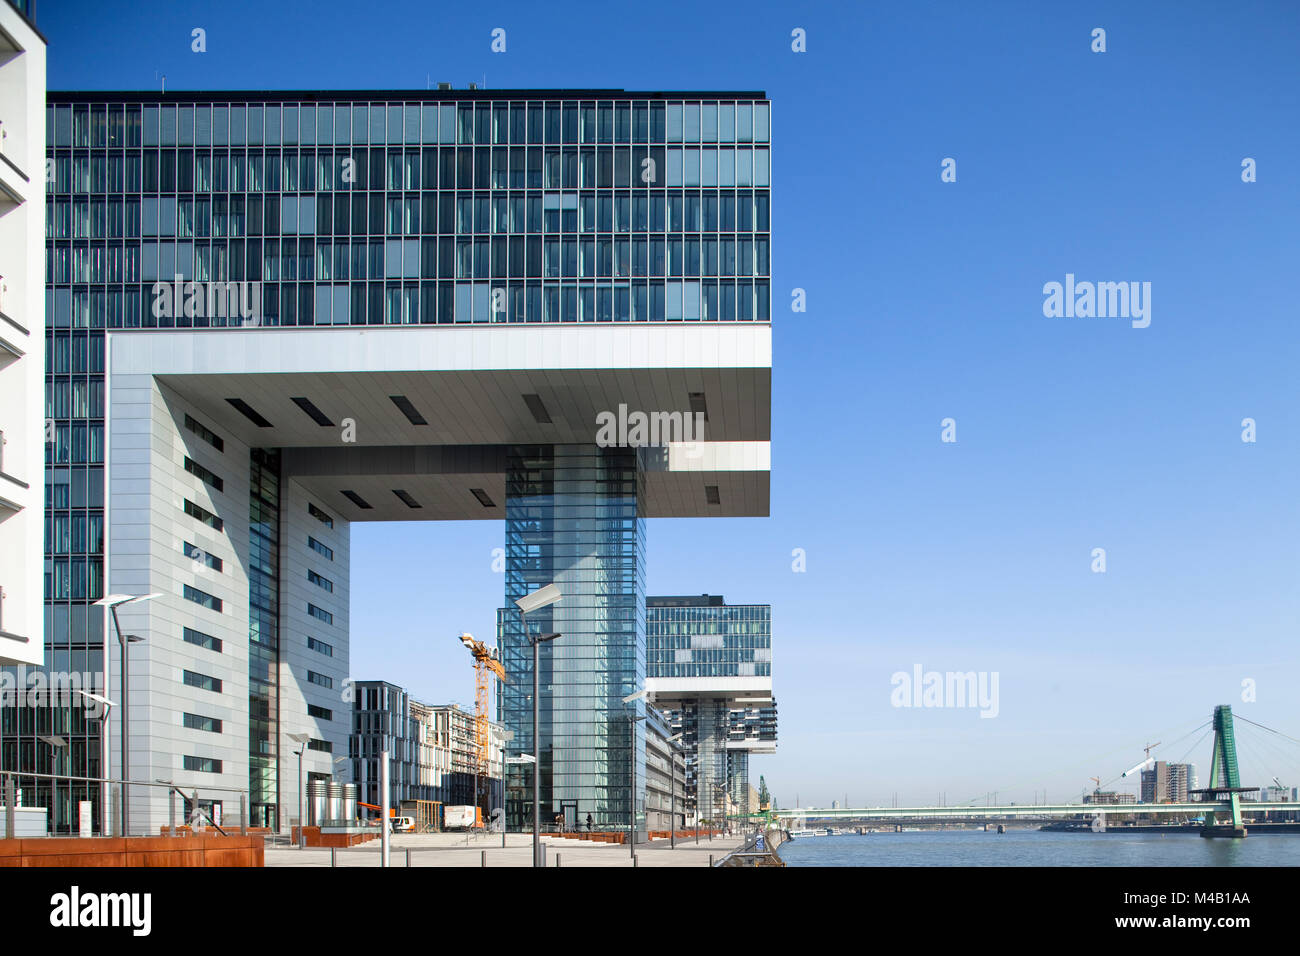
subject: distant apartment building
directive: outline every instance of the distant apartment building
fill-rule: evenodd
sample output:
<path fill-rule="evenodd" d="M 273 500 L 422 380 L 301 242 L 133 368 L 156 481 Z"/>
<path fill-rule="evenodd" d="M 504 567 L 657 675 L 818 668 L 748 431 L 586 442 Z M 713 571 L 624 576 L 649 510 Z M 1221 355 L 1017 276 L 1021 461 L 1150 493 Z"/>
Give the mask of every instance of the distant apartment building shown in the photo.
<path fill-rule="evenodd" d="M 358 800 L 380 806 L 381 757 L 386 748 L 389 754 L 389 805 L 396 808 L 405 800 L 437 801 L 447 805 L 473 805 L 477 757 L 474 732 L 475 716 L 455 705 L 428 705 L 412 699 L 404 689 L 385 681 L 361 681 L 353 684 L 353 725 L 348 754 L 353 782 L 358 785 Z M 500 724 L 490 724 L 489 772 L 479 783 L 485 817 L 490 817 L 491 809 L 502 806 L 502 757 Z"/>
<path fill-rule="evenodd" d="M 723 816 L 756 812 L 758 808 L 750 799 L 749 758 L 752 753 L 774 753 L 777 741 L 777 708 L 772 693 L 772 655 L 771 610 L 769 605 L 728 605 L 720 595 L 647 597 L 647 689 L 655 705 L 664 711 L 686 750 L 686 790 L 689 812 L 696 820 L 719 821 Z"/>
<path fill-rule="evenodd" d="M 28 17 L 27 4 L 0 4 L 0 664 L 40 664 L 44 663 L 43 622 L 43 554 L 45 461 L 45 311 L 43 242 L 45 195 L 44 173 L 46 44 Z M 82 566 L 82 582 L 89 570 Z"/>
<path fill-rule="evenodd" d="M 1197 788 L 1197 781 L 1194 764 L 1190 764 L 1156 761 L 1150 769 L 1142 771 L 1140 781 L 1142 803 L 1186 803 L 1189 799 L 1189 792 Z"/>

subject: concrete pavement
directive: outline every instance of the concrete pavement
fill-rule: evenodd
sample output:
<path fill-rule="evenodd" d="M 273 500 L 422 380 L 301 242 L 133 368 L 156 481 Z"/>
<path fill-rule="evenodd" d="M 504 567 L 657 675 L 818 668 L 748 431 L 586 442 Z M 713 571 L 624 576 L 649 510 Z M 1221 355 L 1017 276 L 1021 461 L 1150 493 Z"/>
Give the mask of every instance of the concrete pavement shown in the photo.
<path fill-rule="evenodd" d="M 406 867 L 409 848 L 411 867 L 481 867 L 485 851 L 487 867 L 531 866 L 532 839 L 530 834 L 508 834 L 503 848 L 501 834 L 474 835 L 442 833 L 417 835 L 395 834 L 391 840 L 390 863 L 391 867 Z M 676 849 L 671 849 L 667 838 L 637 845 L 638 865 L 642 867 L 708 866 L 711 855 L 715 863 L 745 843 L 741 836 L 707 838 L 701 836 L 698 846 L 693 839 L 678 839 Z M 632 867 L 632 861 L 628 846 L 567 839 L 543 838 L 547 866 L 555 866 L 557 854 L 561 867 Z M 299 848 L 267 846 L 264 863 L 268 867 L 302 866 L 331 867 L 331 850 L 327 848 Z M 335 850 L 335 859 L 339 867 L 379 867 L 380 843 L 376 840 L 356 847 Z"/>

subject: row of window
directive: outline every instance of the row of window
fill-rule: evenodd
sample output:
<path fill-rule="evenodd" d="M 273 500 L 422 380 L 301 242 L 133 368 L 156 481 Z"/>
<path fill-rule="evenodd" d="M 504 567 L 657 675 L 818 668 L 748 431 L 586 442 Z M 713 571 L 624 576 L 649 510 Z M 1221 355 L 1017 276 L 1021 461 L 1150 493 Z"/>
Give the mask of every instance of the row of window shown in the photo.
<path fill-rule="evenodd" d="M 219 532 L 223 530 L 224 524 L 223 519 L 186 498 L 183 505 L 184 512 Z"/>
<path fill-rule="evenodd" d="M 221 679 L 183 669 L 183 684 L 215 693 L 222 693 L 222 683 Z"/>
<path fill-rule="evenodd" d="M 208 568 L 219 572 L 223 571 L 223 562 L 221 558 L 217 557 L 189 542 L 183 542 L 182 550 L 186 557 L 195 562 L 204 565 Z"/>
<path fill-rule="evenodd" d="M 310 582 L 320 587 L 327 592 L 333 593 L 333 581 L 308 568 L 307 573 L 307 577 Z"/>
<path fill-rule="evenodd" d="M 184 469 L 218 491 L 224 491 L 223 479 L 210 470 L 186 456 L 184 460 Z"/>
<path fill-rule="evenodd" d="M 223 643 L 220 639 L 189 627 L 183 627 L 182 634 L 184 641 L 200 647 L 220 653 L 222 652 Z"/>
<path fill-rule="evenodd" d="M 218 734 L 222 733 L 223 722 L 219 719 L 184 713 L 183 718 L 183 726 L 190 729 L 195 729 Z"/>
<path fill-rule="evenodd" d="M 104 372 L 104 338 L 100 336 L 89 336 L 85 334 L 70 335 L 66 333 L 56 334 L 51 330 L 47 336 L 46 367 L 47 374 L 85 373 L 97 374 Z"/>
<path fill-rule="evenodd" d="M 47 511 L 45 515 L 45 536 L 44 549 L 46 554 L 102 554 L 104 543 L 104 519 L 102 514 L 57 512 Z"/>
<path fill-rule="evenodd" d="M 203 440 L 210 444 L 219 452 L 224 451 L 224 443 L 222 438 L 203 425 L 187 413 L 184 418 L 185 427 Z"/>
<path fill-rule="evenodd" d="M 127 315 L 139 314 L 141 304 L 157 317 L 214 312 L 223 317 L 245 311 L 250 318 L 271 299 L 266 289 L 224 290 L 210 298 L 202 288 L 195 293 L 183 287 L 177 296 L 174 282 L 326 282 L 389 279 L 621 278 L 675 276 L 698 277 L 765 277 L 771 274 L 770 241 L 766 235 L 660 236 L 642 234 L 629 238 L 556 239 L 537 237 L 502 237 L 455 240 L 416 239 L 310 243 L 287 240 L 235 240 L 228 244 L 150 242 L 116 251 L 124 253 L 117 265 L 97 273 L 93 259 L 113 260 L 112 250 L 87 250 L 86 273 L 73 275 L 67 250 L 53 250 L 54 259 L 70 264 L 59 283 L 143 281 L 151 284 L 139 291 L 114 289 L 52 289 L 52 326 L 101 327 Z M 56 273 L 65 271 L 56 261 Z"/>
<path fill-rule="evenodd" d="M 186 754 L 183 758 L 183 766 L 186 771 L 218 774 L 222 773 L 223 762 L 218 759 L 197 757 Z"/>
<path fill-rule="evenodd" d="M 309 636 L 307 639 L 308 648 L 329 657 L 333 656 L 334 650 L 332 645 Z"/>
<path fill-rule="evenodd" d="M 625 100 L 499 101 L 452 103 L 372 103 L 302 104 L 291 103 L 177 104 L 52 104 L 47 107 L 47 145 L 82 147 L 339 144 L 557 144 L 719 142 L 767 142 L 770 138 L 770 104 L 765 101 L 706 100 L 663 102 L 629 98 Z"/>
<path fill-rule="evenodd" d="M 622 284 L 552 280 L 510 280 L 502 282 L 354 283 L 326 285 L 279 283 L 261 285 L 261 311 L 254 324 L 265 327 L 322 325 L 579 322 L 692 320 L 721 321 L 771 321 L 770 280 L 764 279 L 645 280 L 638 277 Z M 146 290 L 127 289 L 92 293 L 91 297 L 114 308 L 75 316 L 78 327 L 143 328 L 235 327 L 248 324 L 243 317 L 153 315 L 153 300 Z M 55 423 L 55 441 L 47 446 L 47 462 L 103 462 L 103 424 L 81 422 Z M 70 317 L 66 309 L 53 314 L 53 323 L 66 327 Z"/>
<path fill-rule="evenodd" d="M 770 224 L 770 196 L 764 191 L 653 194 L 649 195 L 562 192 L 492 195 L 425 194 L 318 197 L 251 196 L 226 198 L 60 201 L 47 204 L 47 239 L 160 238 L 237 238 L 267 235 L 444 235 L 603 232 L 766 232 Z"/>
<path fill-rule="evenodd" d="M 347 152 L 298 153 L 146 152 L 142 154 L 78 156 L 57 153 L 49 158 L 52 198 L 73 195 L 123 195 L 187 193 L 287 193 L 434 190 L 604 189 L 633 187 L 653 191 L 675 187 L 767 187 L 771 181 L 770 150 L 765 147 L 641 148 L 601 149 L 469 148 L 397 152 L 359 149 Z"/>
<path fill-rule="evenodd" d="M 221 599 L 185 583 L 182 587 L 183 597 L 210 610 L 221 613 L 223 608 L 223 603 Z"/>

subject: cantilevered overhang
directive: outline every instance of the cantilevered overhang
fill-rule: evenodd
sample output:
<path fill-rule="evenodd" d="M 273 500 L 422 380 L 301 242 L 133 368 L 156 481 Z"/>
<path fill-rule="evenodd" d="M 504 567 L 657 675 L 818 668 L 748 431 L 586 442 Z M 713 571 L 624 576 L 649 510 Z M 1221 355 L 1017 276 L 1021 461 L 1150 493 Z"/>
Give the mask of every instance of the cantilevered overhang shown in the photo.
<path fill-rule="evenodd" d="M 208 418 L 206 424 L 254 446 L 285 448 L 286 474 L 326 500 L 348 520 L 457 520 L 504 517 L 504 449 L 513 444 L 591 444 L 597 441 L 602 415 L 680 413 L 683 421 L 698 410 L 706 414 L 703 436 L 659 436 L 699 438 L 643 449 L 647 517 L 766 516 L 769 510 L 771 337 L 768 324 L 673 324 L 650 325 L 486 326 L 115 331 L 109 335 L 110 392 L 118 377 L 146 374 Z"/>

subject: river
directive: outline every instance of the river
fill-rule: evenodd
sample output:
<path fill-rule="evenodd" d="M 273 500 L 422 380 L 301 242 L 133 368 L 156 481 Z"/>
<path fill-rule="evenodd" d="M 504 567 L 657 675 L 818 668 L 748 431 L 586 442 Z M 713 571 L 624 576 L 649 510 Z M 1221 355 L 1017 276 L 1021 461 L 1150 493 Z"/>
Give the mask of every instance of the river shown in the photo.
<path fill-rule="evenodd" d="M 778 853 L 788 866 L 956 866 L 963 867 L 1016 866 L 1178 866 L 1300 866 L 1300 833 L 1252 835 L 1243 840 L 1201 838 L 1197 833 L 1079 833 L 1013 829 L 1003 834 L 980 830 L 938 830 L 801 838 L 784 843 Z"/>

